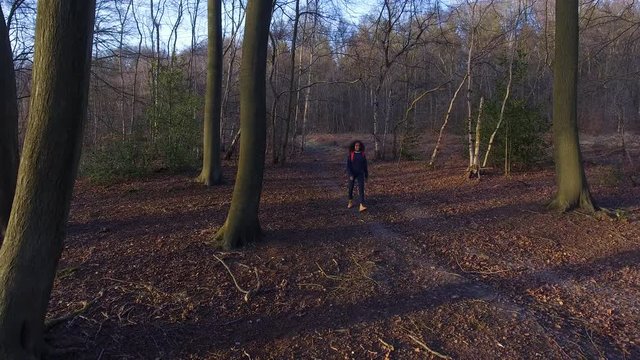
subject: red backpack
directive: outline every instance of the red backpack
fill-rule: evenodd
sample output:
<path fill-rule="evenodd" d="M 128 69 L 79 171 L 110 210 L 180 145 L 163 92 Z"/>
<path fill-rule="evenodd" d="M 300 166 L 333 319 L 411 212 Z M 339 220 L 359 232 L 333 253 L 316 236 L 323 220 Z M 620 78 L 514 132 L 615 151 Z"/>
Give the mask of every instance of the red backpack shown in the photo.
<path fill-rule="evenodd" d="M 352 161 L 354 160 L 355 152 L 356 151 L 351 151 L 350 154 L 350 160 Z M 363 150 L 361 153 L 363 157 L 364 158 L 366 159 L 365 153 Z"/>

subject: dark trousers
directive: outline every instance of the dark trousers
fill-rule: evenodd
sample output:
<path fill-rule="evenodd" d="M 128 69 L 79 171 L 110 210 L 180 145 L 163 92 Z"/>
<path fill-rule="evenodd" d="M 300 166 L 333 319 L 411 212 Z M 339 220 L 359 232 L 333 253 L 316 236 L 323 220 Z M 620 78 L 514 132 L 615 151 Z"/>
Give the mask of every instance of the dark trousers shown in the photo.
<path fill-rule="evenodd" d="M 353 193 L 354 187 L 356 180 L 358 183 L 359 192 L 360 198 L 360 203 L 364 204 L 365 198 L 365 179 L 364 174 L 357 174 L 352 177 L 352 179 L 350 178 L 348 186 L 348 194 L 349 200 L 353 200 Z"/>

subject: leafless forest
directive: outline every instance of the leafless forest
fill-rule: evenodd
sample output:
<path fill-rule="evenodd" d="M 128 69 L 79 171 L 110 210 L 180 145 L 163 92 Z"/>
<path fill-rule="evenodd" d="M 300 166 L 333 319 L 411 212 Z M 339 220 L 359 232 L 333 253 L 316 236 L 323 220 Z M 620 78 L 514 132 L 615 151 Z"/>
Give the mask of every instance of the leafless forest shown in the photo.
<path fill-rule="evenodd" d="M 1 0 L 0 54 L 0 359 L 640 359 L 640 3 L 628 0 L 214 0 Z M 355 200 L 346 189 L 357 181 L 360 194 Z"/>
<path fill-rule="evenodd" d="M 377 157 L 387 159 L 418 154 L 418 138 L 426 135 L 435 139 L 441 134 L 469 135 L 469 148 L 475 148 L 477 114 L 483 101 L 484 111 L 479 146 L 481 162 L 502 165 L 510 135 L 517 148 L 529 138 L 540 139 L 542 148 L 549 145 L 544 135 L 550 128 L 555 17 L 553 0 L 382 1 L 365 5 L 336 0 L 276 1 L 270 33 L 268 71 L 268 146 L 273 162 L 279 162 L 304 146 L 307 133 L 367 132 Z M 156 167 L 197 167 L 200 154 L 201 132 L 206 75 L 206 2 L 199 0 L 114 1 L 99 0 L 95 24 L 90 99 L 84 158 L 112 159 L 123 173 Z M 640 5 L 630 0 L 580 1 L 579 128 L 584 133 L 618 135 L 608 139 L 619 143 L 620 151 L 632 162 L 625 141 L 640 125 L 639 50 Z M 245 2 L 224 1 L 223 18 L 224 44 L 224 65 L 221 136 L 224 149 L 228 150 L 239 129 L 239 101 L 238 78 Z M 22 120 L 27 117 L 35 14 L 34 0 L 3 1 L 14 55 Z M 510 157 L 514 163 L 540 161 L 534 149 L 528 154 L 517 153 Z M 484 160 L 490 141 L 492 146 L 488 159 Z"/>

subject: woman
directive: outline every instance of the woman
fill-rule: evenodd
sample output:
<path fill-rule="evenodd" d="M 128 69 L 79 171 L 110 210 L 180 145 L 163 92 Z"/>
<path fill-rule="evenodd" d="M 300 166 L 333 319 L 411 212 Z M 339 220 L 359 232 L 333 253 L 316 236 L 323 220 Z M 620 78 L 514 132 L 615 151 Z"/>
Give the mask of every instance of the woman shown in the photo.
<path fill-rule="evenodd" d="M 365 154 L 365 149 L 364 144 L 360 141 L 356 139 L 349 147 L 349 155 L 347 161 L 347 171 L 349 176 L 348 195 L 348 208 L 353 208 L 353 191 L 356 179 L 358 183 L 360 199 L 359 211 L 362 212 L 366 210 L 365 201 L 365 180 L 368 179 L 368 175 L 367 160 Z"/>

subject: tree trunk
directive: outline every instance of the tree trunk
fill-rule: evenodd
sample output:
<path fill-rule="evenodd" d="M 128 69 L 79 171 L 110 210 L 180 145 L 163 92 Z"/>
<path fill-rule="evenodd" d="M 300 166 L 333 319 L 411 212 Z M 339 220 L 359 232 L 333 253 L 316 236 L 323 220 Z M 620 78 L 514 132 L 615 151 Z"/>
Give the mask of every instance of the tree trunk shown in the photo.
<path fill-rule="evenodd" d="M 473 84 L 472 69 L 472 56 L 474 41 L 475 28 L 472 28 L 471 33 L 469 49 L 467 63 L 467 97 L 466 95 L 467 103 L 468 115 L 467 119 L 469 162 L 469 169 L 471 169 L 473 164 L 473 160 L 472 127 L 472 88 Z M 473 22 L 473 16 L 472 19 Z"/>
<path fill-rule="evenodd" d="M 480 149 L 481 135 L 481 126 L 482 114 L 484 103 L 484 99 L 485 98 L 481 97 L 479 105 L 478 115 L 476 123 L 475 136 L 475 140 L 473 152 L 472 164 L 469 170 L 469 177 L 475 177 L 480 178 L 479 153 Z"/>
<path fill-rule="evenodd" d="M 221 157 L 220 132 L 222 79 L 223 75 L 222 34 L 222 20 L 221 16 L 222 10 L 222 5 L 221 0 L 208 0 L 208 54 L 207 87 L 205 103 L 203 142 L 203 164 L 201 173 L 197 180 L 208 186 L 222 183 Z"/>
<path fill-rule="evenodd" d="M 380 142 L 378 136 L 379 112 L 379 95 L 382 85 L 382 81 L 380 81 L 376 88 L 373 92 L 373 97 L 372 101 L 373 105 L 373 131 L 372 136 L 373 134 L 374 148 L 374 158 L 379 160 L 381 155 L 380 152 Z"/>
<path fill-rule="evenodd" d="M 384 159 L 386 156 L 386 141 L 388 130 L 388 126 L 390 119 L 392 107 L 391 100 L 392 102 L 392 90 L 389 90 L 387 98 L 387 102 L 384 125 L 384 129 L 382 142 L 381 149 L 382 147 L 381 153 L 381 157 Z"/>
<path fill-rule="evenodd" d="M 273 95 L 273 99 L 270 112 L 271 118 L 271 147 L 272 163 L 275 164 L 279 163 L 279 155 L 278 157 L 279 146 L 277 140 L 278 139 L 277 112 L 278 104 L 280 95 L 277 90 L 276 81 L 273 79 L 277 76 L 278 68 L 278 51 L 277 47 L 278 45 L 272 33 L 270 34 L 270 38 L 272 46 L 271 65 L 271 69 L 269 77 L 269 82 Z"/>
<path fill-rule="evenodd" d="M 240 141 L 240 154 L 235 184 L 230 209 L 223 227 L 219 230 L 215 237 L 217 243 L 224 249 L 236 248 L 259 239 L 261 235 L 261 230 L 258 216 L 264 169 L 266 138 L 266 89 L 265 85 L 266 75 L 267 44 L 273 5 L 272 1 L 248 0 L 240 77 L 240 118 L 242 135 Z"/>
<path fill-rule="evenodd" d="M 578 50 L 579 45 L 578 30 L 578 0 L 556 1 L 556 39 L 554 67 L 553 100 L 553 126 L 554 154 L 556 173 L 557 192 L 549 207 L 562 212 L 577 208 L 590 212 L 594 212 L 596 208 L 591 196 L 584 171 L 579 144 L 577 122 L 577 96 Z"/>
<path fill-rule="evenodd" d="M 306 140 L 308 129 L 308 121 L 309 103 L 312 79 L 312 67 L 314 54 L 313 49 L 310 51 L 308 72 L 307 81 L 307 87 L 305 90 L 305 95 L 303 112 L 301 142 L 301 151 L 304 152 Z M 314 24 L 315 27 L 315 21 Z"/>
<path fill-rule="evenodd" d="M 18 114 L 16 84 L 12 54 L 7 26 L 6 26 L 2 10 L 0 7 L 0 242 L 5 233 L 9 218 L 15 190 L 19 159 L 18 142 Z"/>
<path fill-rule="evenodd" d="M 136 56 L 134 68 L 134 77 L 132 87 L 132 91 L 133 97 L 132 97 L 130 125 L 130 131 L 129 135 L 133 135 L 134 131 L 135 122 L 136 114 L 136 107 L 138 99 L 137 96 L 138 78 L 139 66 L 142 49 L 143 38 L 143 34 L 141 29 L 140 24 L 135 11 L 135 6 L 132 5 L 132 15 L 134 19 L 136 26 L 137 31 L 139 36 Z"/>
<path fill-rule="evenodd" d="M 240 130 L 238 130 L 235 135 L 230 144 L 225 155 L 225 160 L 230 160 L 235 150 L 236 146 L 241 134 Z"/>
<path fill-rule="evenodd" d="M 508 101 L 510 94 L 512 84 L 513 76 L 513 72 L 514 50 L 512 50 L 510 57 L 509 63 L 508 80 L 505 95 L 503 99 L 500 112 L 498 121 L 494 130 L 490 137 L 487 149 L 483 160 L 482 167 L 486 167 L 487 162 L 490 154 L 495 137 L 503 121 L 506 105 Z M 511 45 L 515 49 L 515 43 Z"/>
<path fill-rule="evenodd" d="M 429 167 L 433 167 L 437 153 L 440 147 L 443 135 L 452 111 L 453 106 L 458 95 L 460 91 L 465 83 L 467 79 L 467 75 L 465 75 L 453 95 L 450 101 L 442 126 L 441 126 L 437 140 L 428 165 Z"/>
<path fill-rule="evenodd" d="M 291 121 L 291 116 L 293 111 L 294 95 L 294 91 L 297 95 L 298 91 L 295 88 L 295 80 L 296 50 L 299 16 L 299 0 L 295 0 L 295 13 L 291 46 L 291 57 L 289 87 L 288 100 L 287 113 L 285 125 L 285 130 L 283 135 L 281 159 L 283 165 L 286 161 L 288 144 Z"/>
<path fill-rule="evenodd" d="M 90 56 L 95 4 L 95 0 L 50 0 L 38 2 L 33 73 L 33 91 L 22 161 L 19 172 L 14 204 L 4 243 L 0 251 L 0 359 L 40 359 L 43 352 L 43 328 L 47 306 L 63 244 L 73 187 L 81 150 L 83 126 L 86 115 L 89 80 Z"/>

